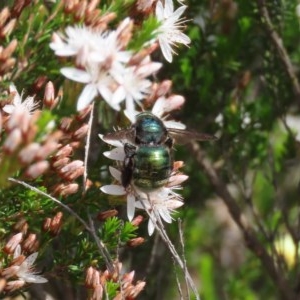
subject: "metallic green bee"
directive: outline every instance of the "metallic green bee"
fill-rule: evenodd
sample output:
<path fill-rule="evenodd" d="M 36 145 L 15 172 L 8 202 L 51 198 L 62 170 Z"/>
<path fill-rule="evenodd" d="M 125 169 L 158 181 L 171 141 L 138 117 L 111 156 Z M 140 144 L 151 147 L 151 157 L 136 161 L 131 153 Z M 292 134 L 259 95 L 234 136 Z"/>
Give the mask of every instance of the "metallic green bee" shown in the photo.
<path fill-rule="evenodd" d="M 131 182 L 139 189 L 145 192 L 150 192 L 167 184 L 173 168 L 173 151 L 172 149 L 174 141 L 179 144 L 183 144 L 193 140 L 203 141 L 212 140 L 216 140 L 215 136 L 184 130 L 172 128 L 167 128 L 161 120 L 150 112 L 144 112 L 137 115 L 135 123 L 128 129 L 121 130 L 105 135 L 103 139 L 110 140 L 121 140 L 124 144 L 125 160 L 124 158 L 121 180 L 122 178 L 122 185 L 126 188 Z"/>

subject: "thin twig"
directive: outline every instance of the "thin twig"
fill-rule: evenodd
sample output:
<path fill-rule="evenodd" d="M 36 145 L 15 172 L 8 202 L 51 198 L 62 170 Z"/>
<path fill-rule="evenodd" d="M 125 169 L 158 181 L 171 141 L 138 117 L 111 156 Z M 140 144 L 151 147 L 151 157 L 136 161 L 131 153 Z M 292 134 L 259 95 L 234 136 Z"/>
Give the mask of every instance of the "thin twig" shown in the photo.
<path fill-rule="evenodd" d="M 300 102 L 300 87 L 298 79 L 295 73 L 294 68 L 284 45 L 282 39 L 275 29 L 271 19 L 266 5 L 265 0 L 257 0 L 258 7 L 260 14 L 262 18 L 262 22 L 268 32 L 269 32 L 270 38 L 276 49 L 287 74 L 291 81 L 293 87 L 294 93 L 298 101 Z"/>
<path fill-rule="evenodd" d="M 54 197 L 40 190 L 35 187 L 30 185 L 23 181 L 18 180 L 13 178 L 9 178 L 8 180 L 15 183 L 22 185 L 27 188 L 51 200 L 56 203 L 60 206 L 62 207 L 72 215 L 84 226 L 86 230 L 91 231 L 91 229 L 85 221 L 75 212 L 69 207 Z"/>
<path fill-rule="evenodd" d="M 113 262 L 107 249 L 103 243 L 99 238 L 96 233 L 95 226 L 90 214 L 88 214 L 88 217 L 91 230 L 90 231 L 92 235 L 95 240 L 98 247 L 105 261 L 108 271 L 112 274 L 115 270 L 115 268 Z"/>
<path fill-rule="evenodd" d="M 91 135 L 93 119 L 94 109 L 94 103 L 93 101 L 92 106 L 90 113 L 88 125 L 88 129 L 86 141 L 85 148 L 84 166 L 83 181 L 83 193 L 85 193 L 87 188 L 86 182 L 87 184 L 87 179 L 88 169 L 87 171 L 88 166 L 88 162 L 90 145 Z"/>
<path fill-rule="evenodd" d="M 182 223 L 181 219 L 178 219 L 178 225 L 179 235 L 179 239 L 182 250 L 182 257 L 184 265 L 185 270 L 184 274 L 186 274 L 187 270 L 187 265 L 185 255 L 185 247 L 184 240 L 183 236 Z M 188 297 L 189 300 L 190 298 L 190 296 L 189 289 L 187 289 Z M 186 285 L 188 285 L 187 279 L 185 276 Z"/>
<path fill-rule="evenodd" d="M 153 212 L 155 216 L 151 215 L 145 205 L 143 201 L 140 201 L 148 215 L 151 220 L 155 226 L 163 241 L 164 241 L 172 255 L 174 259 L 183 272 L 196 298 L 196 300 L 200 300 L 200 297 L 197 289 L 188 271 L 188 270 L 185 269 L 184 264 L 168 236 L 168 235 L 165 230 L 164 226 L 158 213 L 155 208 L 151 208 L 152 214 Z M 147 194 L 149 204 L 151 205 L 151 203 L 149 195 Z"/>
<path fill-rule="evenodd" d="M 93 237 L 95 240 L 99 250 L 102 256 L 105 261 L 107 269 L 112 273 L 113 271 L 114 273 L 114 267 L 113 262 L 105 246 L 102 242 L 98 237 L 95 229 L 94 224 L 91 220 L 90 215 L 89 216 L 90 226 L 74 211 L 69 207 L 54 197 L 40 190 L 35 187 L 30 185 L 23 181 L 18 180 L 13 178 L 9 178 L 8 180 L 15 183 L 19 184 L 51 200 L 56 203 L 67 211 L 76 218 Z"/>
<path fill-rule="evenodd" d="M 225 203 L 229 211 L 231 216 L 242 232 L 247 246 L 257 257 L 259 259 L 273 281 L 278 288 L 282 299 L 291 300 L 295 300 L 295 295 L 291 287 L 282 273 L 278 272 L 274 261 L 266 249 L 258 239 L 255 232 L 253 231 L 248 222 L 246 222 L 245 218 L 242 214 L 241 210 L 236 201 L 231 195 L 228 190 L 225 183 L 222 180 L 213 166 L 211 162 L 207 157 L 205 153 L 196 142 L 193 142 L 188 145 L 190 151 L 198 163 L 204 170 L 207 176 L 214 188 L 216 193 Z"/>
<path fill-rule="evenodd" d="M 173 260 L 174 267 L 173 270 L 175 277 L 178 290 L 180 298 L 180 300 L 184 300 L 183 292 L 182 291 L 180 282 L 178 277 L 176 265 L 176 262 Z M 189 291 L 188 286 L 187 284 L 187 291 Z M 190 299 L 189 293 L 188 295 L 188 299 Z"/>

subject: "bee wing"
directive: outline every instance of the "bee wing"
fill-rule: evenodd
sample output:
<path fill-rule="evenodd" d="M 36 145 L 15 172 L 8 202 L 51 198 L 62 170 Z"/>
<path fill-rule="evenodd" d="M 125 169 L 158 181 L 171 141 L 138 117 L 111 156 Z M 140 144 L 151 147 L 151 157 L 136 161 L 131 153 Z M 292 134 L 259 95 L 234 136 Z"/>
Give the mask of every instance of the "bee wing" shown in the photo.
<path fill-rule="evenodd" d="M 218 138 L 213 135 L 208 134 L 204 133 L 201 133 L 194 131 L 185 130 L 172 128 L 168 128 L 168 130 L 169 136 L 175 140 L 175 143 L 180 144 L 186 144 L 193 140 L 200 141 L 212 141 L 217 139 Z"/>
<path fill-rule="evenodd" d="M 118 140 L 123 142 L 127 142 L 134 143 L 135 137 L 135 128 L 131 127 L 133 128 L 119 130 L 105 135 L 103 137 L 104 140 Z"/>

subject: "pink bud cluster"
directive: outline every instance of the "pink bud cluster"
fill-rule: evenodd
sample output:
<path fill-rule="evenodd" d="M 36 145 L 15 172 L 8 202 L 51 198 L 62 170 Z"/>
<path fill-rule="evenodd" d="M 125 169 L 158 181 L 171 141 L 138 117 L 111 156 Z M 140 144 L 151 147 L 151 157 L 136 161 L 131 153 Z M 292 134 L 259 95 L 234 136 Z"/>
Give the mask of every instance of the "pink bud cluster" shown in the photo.
<path fill-rule="evenodd" d="M 111 273 L 107 270 L 102 272 L 93 267 L 89 267 L 86 272 L 85 286 L 91 291 L 89 300 L 96 299 L 98 300 L 105 299 L 104 296 L 105 286 L 108 281 L 111 281 L 116 283 L 120 283 L 119 291 L 113 300 L 132 300 L 137 298 L 137 297 L 144 288 L 147 282 L 142 281 L 138 281 L 135 283 L 133 283 L 135 272 L 133 271 L 126 273 L 121 272 L 122 267 L 122 263 L 115 263 L 115 269 L 113 273 Z"/>

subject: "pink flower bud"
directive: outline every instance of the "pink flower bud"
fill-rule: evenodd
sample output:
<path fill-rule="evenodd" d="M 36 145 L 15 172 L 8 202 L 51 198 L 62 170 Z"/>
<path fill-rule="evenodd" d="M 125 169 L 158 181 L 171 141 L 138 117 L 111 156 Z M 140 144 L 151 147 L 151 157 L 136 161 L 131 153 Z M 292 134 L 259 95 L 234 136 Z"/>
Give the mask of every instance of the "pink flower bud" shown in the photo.
<path fill-rule="evenodd" d="M 88 124 L 85 124 L 83 125 L 72 134 L 72 137 L 77 140 L 79 140 L 85 138 L 87 136 L 88 128 L 89 128 Z"/>
<path fill-rule="evenodd" d="M 170 80 L 164 80 L 159 86 L 157 90 L 157 97 L 161 97 L 166 95 L 170 90 L 172 86 L 172 81 Z"/>
<path fill-rule="evenodd" d="M 20 231 L 20 233 L 13 235 L 6 244 L 4 248 L 4 251 L 9 254 L 15 253 L 14 252 L 16 248 L 20 243 L 23 237 L 23 235 Z"/>
<path fill-rule="evenodd" d="M 144 218 L 143 216 L 139 215 L 135 217 L 131 222 L 132 225 L 137 226 L 138 226 L 143 222 Z"/>
<path fill-rule="evenodd" d="M 9 36 L 14 29 L 17 22 L 17 19 L 13 18 L 15 19 L 12 19 L 1 29 L 0 33 L 0 37 L 4 38 Z"/>
<path fill-rule="evenodd" d="M 29 164 L 31 163 L 38 152 L 38 151 L 40 148 L 40 144 L 36 143 L 31 143 L 25 147 L 19 152 L 18 157 L 21 163 L 24 164 Z"/>
<path fill-rule="evenodd" d="M 27 238 L 22 242 L 22 249 L 25 251 L 29 252 L 33 252 L 37 249 L 35 249 L 37 245 L 37 238 L 36 234 L 30 233 L 32 234 L 29 234 Z"/>
<path fill-rule="evenodd" d="M 185 100 L 185 98 L 183 96 L 179 95 L 171 95 L 171 96 L 167 98 L 165 109 L 165 112 L 168 112 L 173 110 L 178 109 L 184 104 Z"/>
<path fill-rule="evenodd" d="M 62 168 L 67 165 L 70 161 L 70 158 L 69 157 L 65 157 L 63 158 L 62 158 L 53 162 L 52 165 L 52 167 L 58 170 Z"/>
<path fill-rule="evenodd" d="M 6 280 L 4 278 L 0 278 L 0 295 L 4 289 L 6 285 Z"/>
<path fill-rule="evenodd" d="M 30 166 L 25 172 L 25 176 L 27 176 L 31 179 L 34 179 L 38 177 L 44 173 L 49 167 L 49 165 L 48 161 L 40 161 Z"/>
<path fill-rule="evenodd" d="M 4 289 L 7 292 L 12 292 L 16 290 L 21 289 L 25 284 L 26 283 L 23 279 L 19 279 L 19 280 L 10 281 L 6 283 L 6 285 Z"/>
<path fill-rule="evenodd" d="M 12 277 L 17 273 L 20 268 L 20 266 L 10 266 L 10 267 L 3 269 L 1 273 L 2 276 L 7 279 L 7 278 L 11 278 Z"/>
<path fill-rule="evenodd" d="M 57 158 L 57 160 L 67 156 L 70 156 L 72 154 L 73 150 L 73 148 L 68 144 L 64 146 L 59 150 L 58 150 L 54 157 L 56 160 Z"/>
<path fill-rule="evenodd" d="M 15 128 L 8 136 L 5 141 L 3 145 L 3 148 L 7 153 L 11 153 L 15 151 L 19 146 L 21 144 L 22 138 L 21 132 L 19 128 Z"/>
<path fill-rule="evenodd" d="M 1 10 L 0 15 L 0 27 L 2 27 L 6 22 L 10 16 L 10 11 L 8 7 L 5 7 Z"/>
<path fill-rule="evenodd" d="M 45 159 L 58 148 L 58 145 L 56 141 L 48 141 L 41 147 L 40 148 L 37 152 L 35 158 L 38 160 Z"/>
<path fill-rule="evenodd" d="M 97 219 L 100 221 L 104 221 L 108 218 L 113 217 L 117 215 L 118 215 L 118 211 L 114 209 L 110 210 L 109 210 L 102 212 L 101 212 L 97 215 Z"/>
<path fill-rule="evenodd" d="M 64 173 L 76 171 L 77 169 L 83 166 L 83 161 L 79 160 L 75 160 L 73 161 L 61 169 L 60 172 L 63 174 Z"/>
<path fill-rule="evenodd" d="M 145 239 L 141 237 L 136 237 L 138 238 L 134 238 L 128 241 L 127 244 L 130 247 L 135 247 L 139 246 L 145 242 Z"/>
<path fill-rule="evenodd" d="M 45 90 L 43 102 L 46 108 L 52 109 L 55 105 L 55 92 L 53 83 L 50 80 L 46 85 Z"/>
<path fill-rule="evenodd" d="M 18 43 L 16 39 L 15 39 L 13 40 L 12 40 L 6 48 L 2 51 L 1 56 L 0 55 L 2 61 L 9 59 L 12 54 L 15 50 L 17 46 Z"/>

